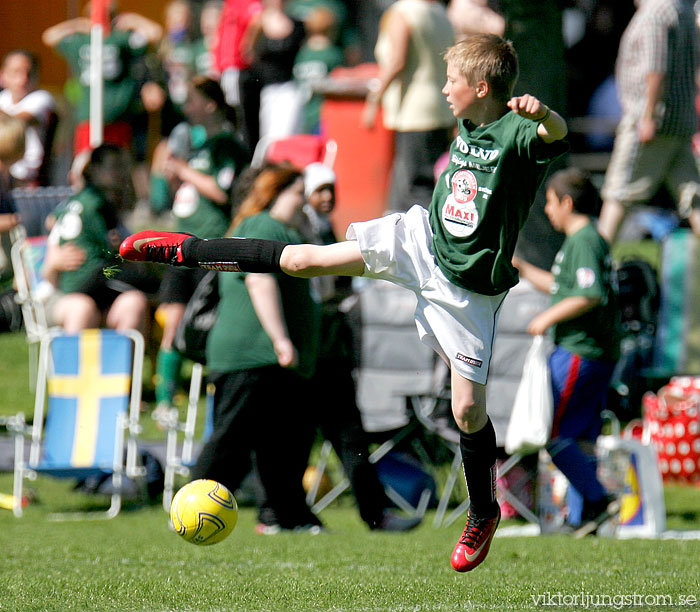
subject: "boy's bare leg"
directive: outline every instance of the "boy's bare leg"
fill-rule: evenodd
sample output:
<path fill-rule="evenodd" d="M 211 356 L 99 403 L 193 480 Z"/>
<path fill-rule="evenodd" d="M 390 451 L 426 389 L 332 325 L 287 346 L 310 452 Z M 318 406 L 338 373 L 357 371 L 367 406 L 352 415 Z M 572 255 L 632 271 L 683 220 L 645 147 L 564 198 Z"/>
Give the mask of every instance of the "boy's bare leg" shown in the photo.
<path fill-rule="evenodd" d="M 456 423 L 460 430 L 466 433 L 476 433 L 484 427 L 488 419 L 486 411 L 486 386 L 474 382 L 460 375 L 452 368 L 451 373 L 452 410 Z"/>
<path fill-rule="evenodd" d="M 138 290 L 129 290 L 119 295 L 115 300 L 109 309 L 106 316 L 106 323 L 109 328 L 120 330 L 136 329 L 143 334 L 145 330 L 145 316 L 147 304 L 147 299 L 145 294 Z"/>
<path fill-rule="evenodd" d="M 361 276 L 365 270 L 365 265 L 358 242 L 353 240 L 328 245 L 292 244 L 285 246 L 280 258 L 280 267 L 282 271 L 291 276 L 306 278 L 325 275 L 352 276 Z"/>
<path fill-rule="evenodd" d="M 61 297 L 56 303 L 53 310 L 53 318 L 56 324 L 60 326 L 68 333 L 76 333 L 84 329 L 100 327 L 101 315 L 94 300 L 86 294 L 78 293 L 70 293 Z"/>
<path fill-rule="evenodd" d="M 488 553 L 492 539 L 500 519 L 500 511 L 496 498 L 496 440 L 494 428 L 486 412 L 486 386 L 469 380 L 457 373 L 453 368 L 451 373 L 453 414 L 460 431 L 460 447 L 470 503 L 466 526 L 452 554 L 451 565 L 456 571 L 463 572 L 471 571 L 483 561 Z"/>

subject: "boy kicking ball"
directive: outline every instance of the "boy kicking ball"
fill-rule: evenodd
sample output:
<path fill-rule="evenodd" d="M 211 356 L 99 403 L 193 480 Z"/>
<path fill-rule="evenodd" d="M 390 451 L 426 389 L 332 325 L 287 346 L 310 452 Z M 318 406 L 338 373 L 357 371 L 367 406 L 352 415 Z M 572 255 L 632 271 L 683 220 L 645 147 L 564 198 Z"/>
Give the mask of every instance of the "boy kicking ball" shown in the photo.
<path fill-rule="evenodd" d="M 414 291 L 418 300 L 414 318 L 421 338 L 451 365 L 452 412 L 460 432 L 460 445 L 470 502 L 466 526 L 452 554 L 451 565 L 458 572 L 471 571 L 485 559 L 501 516 L 496 497 L 496 437 L 485 406 L 487 376 L 498 311 L 507 291 L 518 282 L 518 273 L 511 263 L 517 237 L 551 162 L 565 152 L 566 122 L 532 95 L 510 97 L 518 75 L 518 59 L 512 44 L 495 35 L 474 35 L 446 50 L 447 78 L 443 91 L 459 125 L 459 132 L 451 147 L 449 164 L 437 182 L 429 210 L 415 205 L 408 211 L 349 226 L 346 241 L 330 245 L 294 245 L 264 240 L 227 238 L 206 240 L 184 234 L 148 231 L 136 233 L 125 240 L 119 250 L 124 259 L 239 272 L 278 272 L 305 278 L 326 274 L 364 276 L 387 280 Z"/>

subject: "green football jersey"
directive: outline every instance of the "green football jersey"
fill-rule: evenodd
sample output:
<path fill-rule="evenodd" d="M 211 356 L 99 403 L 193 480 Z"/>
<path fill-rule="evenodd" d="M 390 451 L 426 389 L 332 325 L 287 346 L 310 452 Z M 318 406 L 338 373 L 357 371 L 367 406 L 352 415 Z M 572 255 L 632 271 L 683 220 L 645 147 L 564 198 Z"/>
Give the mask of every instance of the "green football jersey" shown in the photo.
<path fill-rule="evenodd" d="M 297 53 L 293 70 L 293 74 L 303 96 L 305 103 L 302 110 L 303 126 L 304 132 L 313 133 L 318 132 L 323 99 L 323 95 L 314 92 L 313 88 L 329 75 L 331 71 L 337 67 L 343 65 L 344 59 L 342 51 L 339 47 L 332 45 L 317 50 L 305 44 Z"/>
<path fill-rule="evenodd" d="M 496 121 L 479 127 L 465 121 L 459 121 L 459 132 L 450 149 L 448 165 L 438 180 L 430 207 L 430 221 L 433 234 L 433 247 L 437 264 L 450 281 L 470 291 L 486 295 L 498 295 L 518 283 L 518 274 L 511 262 L 519 232 L 526 220 L 538 190 L 552 162 L 568 150 L 568 145 L 562 140 L 547 145 L 537 134 L 537 123 L 509 111 Z"/>
<path fill-rule="evenodd" d="M 52 233 L 59 236 L 59 244 L 71 242 L 85 251 L 87 259 L 79 269 L 60 272 L 59 287 L 65 293 L 80 291 L 97 271 L 116 261 L 115 254 L 107 238 L 108 231 L 116 227 L 117 220 L 113 210 L 105 201 L 99 191 L 91 187 L 87 187 L 70 199 L 67 203 L 56 210 L 57 221 Z"/>
<path fill-rule="evenodd" d="M 207 42 L 203 38 L 199 38 L 191 43 L 192 57 L 192 62 L 194 74 L 207 76 L 211 75 L 215 68 L 213 54 L 207 46 Z"/>
<path fill-rule="evenodd" d="M 581 296 L 600 300 L 599 305 L 581 315 L 570 320 L 561 322 L 554 326 L 554 337 L 555 343 L 584 358 L 589 359 L 613 362 L 619 358 L 620 333 L 619 322 L 619 312 L 611 280 L 612 260 L 608 246 L 591 222 L 574 234 L 567 237 L 556 256 L 552 269 L 554 279 L 551 289 L 552 303 L 555 304 L 568 297 Z"/>
<path fill-rule="evenodd" d="M 220 298 L 217 320 L 208 337 L 207 344 L 207 366 L 212 371 L 223 372 L 236 371 L 278 364 L 272 342 L 262 326 L 253 307 L 245 282 L 245 273 L 219 273 L 219 286 Z M 297 351 L 299 362 L 297 371 L 307 378 L 313 374 L 319 349 L 320 314 L 318 305 L 311 297 L 309 280 L 289 276 L 280 273 L 275 275 L 278 284 L 284 317 L 290 338 Z M 235 236 L 261 238 L 300 244 L 301 238 L 297 232 L 269 216 L 268 211 L 246 218 L 236 229 Z"/>
<path fill-rule="evenodd" d="M 221 237 L 226 233 L 231 221 L 231 203 L 218 204 L 199 193 L 191 183 L 182 183 L 175 195 L 172 210 L 177 222 L 177 231 L 188 232 L 203 238 Z M 230 196 L 235 179 L 248 163 L 249 157 L 244 147 L 231 132 L 223 131 L 207 140 L 193 152 L 188 161 L 190 167 L 215 178 L 219 187 Z"/>
<path fill-rule="evenodd" d="M 105 124 L 121 119 L 128 121 L 140 107 L 139 84 L 133 72 L 136 60 L 144 56 L 147 49 L 146 39 L 137 33 L 114 29 L 104 40 L 103 53 L 103 106 Z M 90 33 L 76 33 L 62 39 L 57 46 L 59 53 L 64 56 L 73 74 L 78 80 L 82 88 L 82 94 L 76 112 L 76 120 L 85 121 L 89 119 L 90 55 Z"/>

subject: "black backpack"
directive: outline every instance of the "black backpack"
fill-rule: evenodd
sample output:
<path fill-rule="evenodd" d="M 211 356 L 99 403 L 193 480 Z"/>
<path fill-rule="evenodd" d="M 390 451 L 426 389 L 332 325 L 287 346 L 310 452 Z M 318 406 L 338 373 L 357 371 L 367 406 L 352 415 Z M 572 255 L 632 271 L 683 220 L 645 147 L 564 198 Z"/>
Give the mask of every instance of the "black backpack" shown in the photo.
<path fill-rule="evenodd" d="M 620 356 L 611 379 L 608 406 L 621 420 L 626 421 L 640 417 L 642 397 L 648 389 L 648 383 L 644 373 L 652 364 L 655 336 L 660 300 L 660 290 L 655 270 L 647 261 L 640 259 L 629 259 L 621 261 L 614 271 L 614 283 L 621 319 L 622 338 L 620 345 Z"/>
<path fill-rule="evenodd" d="M 17 331 L 22 327 L 23 323 L 21 308 L 16 299 L 17 293 L 14 289 L 8 289 L 0 293 L 0 332 L 12 332 Z"/>
<path fill-rule="evenodd" d="M 176 331 L 174 346 L 184 357 L 199 363 L 205 363 L 206 357 L 206 347 L 207 337 L 217 318 L 219 298 L 218 285 L 218 272 L 209 270 L 198 284 L 186 307 L 184 315 Z"/>
<path fill-rule="evenodd" d="M 660 300 L 660 292 L 656 272 L 649 262 L 641 259 L 629 259 L 621 261 L 615 270 L 617 300 L 621 315 L 621 321 L 624 333 L 640 331 L 651 327 L 652 333 L 656 326 Z"/>

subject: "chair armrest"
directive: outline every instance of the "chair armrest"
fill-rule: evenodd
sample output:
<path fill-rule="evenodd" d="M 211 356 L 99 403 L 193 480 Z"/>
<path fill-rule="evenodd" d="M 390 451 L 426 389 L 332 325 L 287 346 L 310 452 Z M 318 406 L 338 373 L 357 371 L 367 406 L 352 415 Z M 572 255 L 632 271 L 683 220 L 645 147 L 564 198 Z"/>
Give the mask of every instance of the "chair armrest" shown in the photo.
<path fill-rule="evenodd" d="M 11 432 L 16 435 L 22 435 L 27 437 L 31 437 L 32 431 L 32 427 L 26 424 L 24 413 L 21 412 L 13 416 L 0 416 L 0 426 L 5 426 L 8 432 Z"/>

